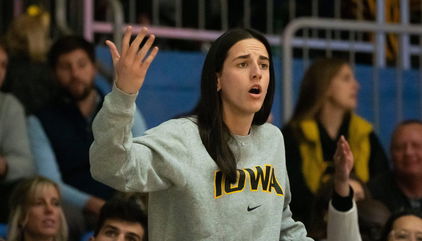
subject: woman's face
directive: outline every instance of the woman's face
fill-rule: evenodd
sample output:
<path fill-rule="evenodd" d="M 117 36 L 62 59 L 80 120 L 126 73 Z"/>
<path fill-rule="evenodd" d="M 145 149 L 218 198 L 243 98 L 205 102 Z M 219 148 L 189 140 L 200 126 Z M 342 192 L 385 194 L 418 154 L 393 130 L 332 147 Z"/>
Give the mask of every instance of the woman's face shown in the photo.
<path fill-rule="evenodd" d="M 37 189 L 36 195 L 33 201 L 29 205 L 27 216 L 27 221 L 25 227 L 25 235 L 28 235 L 32 237 L 36 237 L 45 239 L 54 237 L 59 231 L 61 224 L 61 214 L 62 210 L 60 204 L 60 199 L 59 194 L 56 188 L 52 185 L 48 185 Z"/>
<path fill-rule="evenodd" d="M 354 110 L 357 106 L 357 96 L 359 88 L 359 84 L 355 78 L 352 70 L 349 65 L 345 64 L 340 68 L 338 72 L 333 78 L 327 92 L 327 96 L 328 100 L 331 104 L 347 111 Z"/>
<path fill-rule="evenodd" d="M 406 215 L 408 216 L 403 216 L 395 220 L 393 224 L 392 230 L 390 233 L 388 241 L 422 241 L 422 219 L 418 217 L 411 215 Z"/>
<path fill-rule="evenodd" d="M 224 62 L 222 71 L 218 75 L 217 89 L 220 93 L 222 101 L 224 118 L 239 117 L 245 116 L 250 117 L 260 110 L 264 101 L 269 83 L 269 68 L 270 64 L 268 52 L 265 47 L 260 41 L 251 38 L 242 40 L 233 45 L 230 49 Z"/>

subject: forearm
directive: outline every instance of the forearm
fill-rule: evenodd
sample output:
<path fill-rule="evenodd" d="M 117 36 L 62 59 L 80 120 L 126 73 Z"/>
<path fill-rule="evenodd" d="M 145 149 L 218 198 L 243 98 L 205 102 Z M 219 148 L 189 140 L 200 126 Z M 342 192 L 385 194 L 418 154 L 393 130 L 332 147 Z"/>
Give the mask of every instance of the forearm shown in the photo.
<path fill-rule="evenodd" d="M 93 127 L 94 141 L 90 149 L 90 156 L 91 174 L 95 179 L 121 191 L 125 191 L 126 176 L 122 173 L 122 169 L 129 159 L 132 142 L 132 137 L 131 130 L 135 108 L 135 104 L 136 94 L 132 95 L 126 94 L 121 91 L 114 85 L 113 90 L 105 97 L 103 105 L 96 117 L 93 123 Z"/>

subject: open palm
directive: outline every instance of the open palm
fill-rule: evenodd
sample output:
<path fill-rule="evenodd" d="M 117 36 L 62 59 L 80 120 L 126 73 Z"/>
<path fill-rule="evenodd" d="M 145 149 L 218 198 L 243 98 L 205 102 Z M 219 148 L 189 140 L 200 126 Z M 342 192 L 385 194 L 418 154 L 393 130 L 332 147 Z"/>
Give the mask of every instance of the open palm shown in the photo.
<path fill-rule="evenodd" d="M 129 26 L 123 35 L 121 50 L 120 54 L 115 44 L 111 41 L 107 40 L 106 43 L 109 48 L 112 57 L 113 65 L 115 69 L 116 77 L 116 86 L 121 90 L 129 94 L 137 93 L 142 86 L 148 69 L 158 52 L 158 47 L 152 47 L 155 37 L 155 36 L 149 33 L 147 28 L 143 27 L 131 44 L 130 40 L 132 33 L 132 28 Z M 146 38 L 148 38 L 143 46 L 139 48 L 141 43 Z"/>

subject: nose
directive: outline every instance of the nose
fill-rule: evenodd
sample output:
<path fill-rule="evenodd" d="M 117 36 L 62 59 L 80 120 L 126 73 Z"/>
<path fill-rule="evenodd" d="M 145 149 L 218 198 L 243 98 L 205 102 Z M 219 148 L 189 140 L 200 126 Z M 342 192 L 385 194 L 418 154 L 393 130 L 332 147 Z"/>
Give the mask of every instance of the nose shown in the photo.
<path fill-rule="evenodd" d="M 79 67 L 75 65 L 71 65 L 71 70 L 70 68 L 72 77 L 77 77 L 79 72 Z"/>
<path fill-rule="evenodd" d="M 118 235 L 114 241 L 125 241 L 125 237 L 124 234 L 119 234 L 121 235 Z"/>
<path fill-rule="evenodd" d="M 251 79 L 254 80 L 261 80 L 262 76 L 262 71 L 259 66 L 258 64 L 254 64 L 253 66 L 252 64 L 251 71 Z"/>
<path fill-rule="evenodd" d="M 48 214 L 53 212 L 53 208 L 54 209 L 52 204 L 46 204 L 44 207 L 45 214 L 46 212 Z"/>

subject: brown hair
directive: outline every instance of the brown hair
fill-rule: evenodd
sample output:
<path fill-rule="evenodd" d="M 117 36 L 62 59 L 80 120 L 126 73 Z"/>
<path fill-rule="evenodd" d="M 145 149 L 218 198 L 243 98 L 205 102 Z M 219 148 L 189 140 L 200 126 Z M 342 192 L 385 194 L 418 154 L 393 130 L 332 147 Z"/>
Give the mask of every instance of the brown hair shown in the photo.
<path fill-rule="evenodd" d="M 344 65 L 349 65 L 347 61 L 340 59 L 333 59 L 321 59 L 314 61 L 312 65 L 307 69 L 301 82 L 299 96 L 290 123 L 293 124 L 305 119 L 314 118 L 319 112 L 323 104 L 326 100 L 326 94 L 328 89 L 331 84 L 334 77 Z"/>

